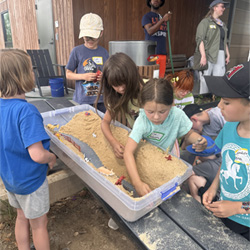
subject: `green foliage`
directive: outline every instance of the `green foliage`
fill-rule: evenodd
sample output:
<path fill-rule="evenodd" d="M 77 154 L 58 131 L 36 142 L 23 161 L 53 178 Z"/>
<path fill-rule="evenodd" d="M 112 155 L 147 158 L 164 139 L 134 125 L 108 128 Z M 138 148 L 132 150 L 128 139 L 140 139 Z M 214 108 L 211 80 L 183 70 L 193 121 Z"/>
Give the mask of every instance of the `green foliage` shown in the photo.
<path fill-rule="evenodd" d="M 198 95 L 194 97 L 194 103 L 200 105 L 212 102 L 219 101 L 220 101 L 220 97 L 214 96 L 215 95 L 210 96 Z"/>
<path fill-rule="evenodd" d="M 10 21 L 9 16 L 9 12 L 6 12 L 2 14 L 3 20 L 2 18 L 4 28 L 5 38 L 5 46 L 6 48 L 13 47 L 12 40 L 12 35 Z"/>

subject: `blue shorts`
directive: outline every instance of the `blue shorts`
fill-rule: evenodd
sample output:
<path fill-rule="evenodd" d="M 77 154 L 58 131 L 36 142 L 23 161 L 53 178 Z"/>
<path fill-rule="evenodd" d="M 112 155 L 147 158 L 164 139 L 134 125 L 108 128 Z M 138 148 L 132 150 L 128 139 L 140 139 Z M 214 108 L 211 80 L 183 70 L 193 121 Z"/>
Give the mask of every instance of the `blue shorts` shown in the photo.
<path fill-rule="evenodd" d="M 7 191 L 7 193 L 10 205 L 18 209 L 22 209 L 26 218 L 29 219 L 33 219 L 38 218 L 44 215 L 45 214 L 47 214 L 50 208 L 49 193 L 49 188 L 47 178 L 46 178 L 44 182 L 37 190 L 30 194 L 26 195 L 20 195 L 12 193 Z"/>

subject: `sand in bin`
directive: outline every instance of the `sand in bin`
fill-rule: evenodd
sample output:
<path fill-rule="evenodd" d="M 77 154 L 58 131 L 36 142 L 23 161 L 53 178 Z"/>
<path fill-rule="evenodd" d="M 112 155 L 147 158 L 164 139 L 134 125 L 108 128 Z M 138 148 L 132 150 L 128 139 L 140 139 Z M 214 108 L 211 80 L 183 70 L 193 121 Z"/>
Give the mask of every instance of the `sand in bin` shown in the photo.
<path fill-rule="evenodd" d="M 89 115 L 88 116 L 85 111 L 77 114 L 65 125 L 60 128 L 60 133 L 71 135 L 88 144 L 95 152 L 105 167 L 111 170 L 119 177 L 123 175 L 130 184 L 131 182 L 126 170 L 124 160 L 116 158 L 109 143 L 108 143 L 101 130 L 101 118 L 92 111 L 88 111 Z M 167 154 L 150 143 L 141 141 L 138 146 L 135 156 L 138 171 L 142 181 L 148 184 L 152 190 L 163 185 L 177 176 L 181 176 L 187 171 L 187 166 L 182 161 L 177 158 L 172 156 L 172 160 L 166 160 Z M 128 137 L 128 131 L 122 128 L 111 125 L 111 129 L 114 137 L 124 145 L 126 144 Z"/>

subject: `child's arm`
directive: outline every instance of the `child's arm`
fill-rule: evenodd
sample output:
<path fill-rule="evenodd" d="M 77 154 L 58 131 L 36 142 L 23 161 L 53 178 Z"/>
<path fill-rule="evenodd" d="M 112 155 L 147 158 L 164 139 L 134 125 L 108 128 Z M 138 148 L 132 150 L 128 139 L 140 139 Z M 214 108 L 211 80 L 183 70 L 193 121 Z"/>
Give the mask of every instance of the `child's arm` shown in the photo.
<path fill-rule="evenodd" d="M 66 78 L 70 80 L 78 80 L 95 81 L 97 78 L 97 73 L 77 73 L 70 71 L 72 70 L 67 69 L 66 72 Z"/>
<path fill-rule="evenodd" d="M 132 184 L 135 188 L 139 196 L 143 196 L 150 192 L 151 192 L 151 190 L 147 184 L 141 181 L 140 177 L 138 173 L 136 164 L 134 156 L 134 153 L 137 147 L 137 143 L 133 140 L 134 139 L 128 138 L 127 145 L 126 143 L 124 154 L 124 160 L 126 165 L 127 171 L 129 175 L 132 182 Z"/>
<path fill-rule="evenodd" d="M 246 209 L 242 208 L 243 202 L 239 201 L 220 200 L 212 203 L 207 206 L 207 209 L 211 211 L 216 216 L 221 218 L 225 218 L 229 217 L 233 215 L 240 214 L 249 214 L 250 212 L 250 210 L 244 210 Z"/>
<path fill-rule="evenodd" d="M 200 152 L 206 149 L 207 145 L 207 140 L 199 134 L 195 132 L 191 129 L 185 136 L 185 145 L 193 144 L 192 148 L 196 149 L 195 150 L 195 151 Z"/>
<path fill-rule="evenodd" d="M 46 164 L 47 162 L 51 170 L 56 162 L 56 156 L 52 153 L 45 149 L 44 148 L 41 141 L 36 143 L 35 143 L 28 147 L 28 151 L 31 158 L 34 161 L 41 164 Z"/>
<path fill-rule="evenodd" d="M 101 128 L 104 135 L 112 147 L 115 155 L 118 158 L 122 159 L 123 157 L 124 149 L 125 147 L 120 142 L 116 140 L 112 133 L 110 128 L 111 120 L 111 116 L 109 111 L 107 110 L 105 113 L 105 114 L 101 123 Z"/>
<path fill-rule="evenodd" d="M 215 178 L 209 189 L 204 193 L 203 198 L 203 203 L 206 208 L 212 212 L 216 216 L 222 218 L 226 218 L 236 214 L 250 214 L 250 209 L 245 209 L 241 206 L 243 206 L 243 202 L 239 201 L 235 201 L 223 200 L 212 202 L 212 201 L 216 194 L 217 190 L 219 187 L 219 181 L 220 169 L 219 169 Z"/>

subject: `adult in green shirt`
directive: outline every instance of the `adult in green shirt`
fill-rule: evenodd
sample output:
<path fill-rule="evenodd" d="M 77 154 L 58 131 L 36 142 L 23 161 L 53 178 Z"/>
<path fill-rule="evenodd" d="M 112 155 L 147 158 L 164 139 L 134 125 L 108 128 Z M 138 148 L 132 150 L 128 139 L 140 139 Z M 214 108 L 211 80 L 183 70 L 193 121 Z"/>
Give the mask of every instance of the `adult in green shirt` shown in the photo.
<path fill-rule="evenodd" d="M 224 22 L 219 18 L 224 14 L 225 8 L 229 6 L 230 3 L 219 0 L 215 0 L 209 6 L 210 10 L 206 16 L 199 24 L 197 28 L 196 37 L 197 48 L 200 50 L 201 56 L 200 65 L 205 65 L 208 61 L 208 69 L 203 71 L 199 71 L 200 77 L 200 94 L 209 93 L 206 83 L 203 76 L 205 75 L 222 76 L 225 74 L 225 65 L 229 63 L 230 57 L 229 51 L 227 43 L 227 28 Z"/>

